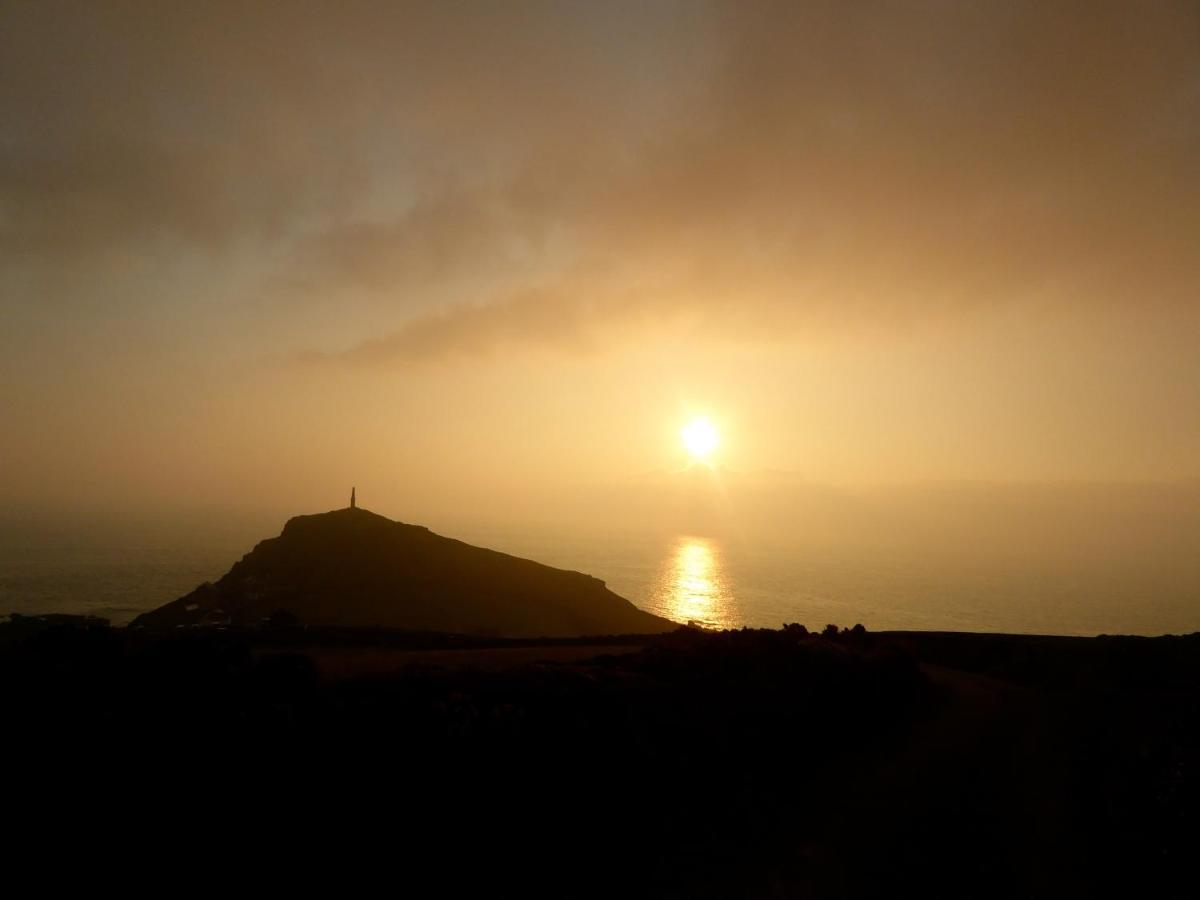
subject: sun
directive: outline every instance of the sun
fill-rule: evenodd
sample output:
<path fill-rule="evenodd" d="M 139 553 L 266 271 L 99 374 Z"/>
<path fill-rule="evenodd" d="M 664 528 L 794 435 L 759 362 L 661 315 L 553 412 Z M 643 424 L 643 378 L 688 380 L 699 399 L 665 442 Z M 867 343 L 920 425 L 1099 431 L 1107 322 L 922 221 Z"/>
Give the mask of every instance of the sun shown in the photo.
<path fill-rule="evenodd" d="M 711 421 L 706 417 L 697 417 L 686 424 L 681 431 L 681 438 L 686 449 L 691 456 L 698 461 L 705 461 L 712 455 L 719 443 L 719 436 L 717 430 Z"/>

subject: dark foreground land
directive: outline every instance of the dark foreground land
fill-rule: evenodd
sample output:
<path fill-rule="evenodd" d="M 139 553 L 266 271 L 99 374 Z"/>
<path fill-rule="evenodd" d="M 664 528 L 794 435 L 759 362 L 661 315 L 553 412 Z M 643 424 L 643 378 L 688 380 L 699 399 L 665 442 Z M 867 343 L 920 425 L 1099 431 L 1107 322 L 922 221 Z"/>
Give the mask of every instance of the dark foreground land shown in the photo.
<path fill-rule="evenodd" d="M 541 641 L 290 627 L 155 636 L 83 620 L 47 617 L 0 624 L 0 680 L 5 695 L 6 818 L 18 835 L 6 849 L 10 862 L 47 848 L 69 869 L 83 852 L 120 859 L 123 869 L 144 872 L 159 863 L 175 873 L 165 888 L 216 873 L 244 885 L 247 871 L 266 872 L 275 886 L 333 876 L 344 895 L 372 889 L 405 896 L 472 896 L 857 897 L 1196 896 L 1200 889 L 1195 840 L 1200 801 L 1200 636 L 1071 638 L 923 633 L 746 631 Z"/>

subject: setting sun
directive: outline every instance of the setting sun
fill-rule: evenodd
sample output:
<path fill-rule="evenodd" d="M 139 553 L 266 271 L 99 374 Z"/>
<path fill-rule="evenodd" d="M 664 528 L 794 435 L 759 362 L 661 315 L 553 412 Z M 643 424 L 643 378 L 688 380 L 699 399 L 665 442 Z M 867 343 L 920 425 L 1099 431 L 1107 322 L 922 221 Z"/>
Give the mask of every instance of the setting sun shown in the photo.
<path fill-rule="evenodd" d="M 709 458 L 716 448 L 719 442 L 719 436 L 715 427 L 707 417 L 700 417 L 692 420 L 681 430 L 681 437 L 684 445 L 690 455 L 697 460 L 703 461 Z"/>

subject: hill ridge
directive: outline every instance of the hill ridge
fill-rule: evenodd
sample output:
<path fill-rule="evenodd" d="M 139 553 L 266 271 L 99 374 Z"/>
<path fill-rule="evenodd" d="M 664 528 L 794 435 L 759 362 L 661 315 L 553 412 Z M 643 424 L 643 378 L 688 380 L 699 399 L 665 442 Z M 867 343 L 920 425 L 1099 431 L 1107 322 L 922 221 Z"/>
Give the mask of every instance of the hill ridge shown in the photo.
<path fill-rule="evenodd" d="M 545 637 L 667 631 L 676 624 L 638 609 L 594 576 L 545 564 L 436 534 L 424 526 L 395 521 L 365 509 L 348 507 L 323 513 L 300 515 L 288 519 L 279 535 L 260 541 L 219 579 L 134 620 L 132 627 L 152 629 L 254 625 L 275 617 L 323 626 L 380 627 L 517 637 Z"/>

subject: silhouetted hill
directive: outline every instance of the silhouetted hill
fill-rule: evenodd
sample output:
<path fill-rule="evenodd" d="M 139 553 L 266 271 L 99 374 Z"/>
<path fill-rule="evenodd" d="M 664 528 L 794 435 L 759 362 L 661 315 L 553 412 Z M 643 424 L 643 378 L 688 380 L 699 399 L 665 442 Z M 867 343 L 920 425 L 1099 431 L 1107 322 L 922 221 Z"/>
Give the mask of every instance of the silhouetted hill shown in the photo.
<path fill-rule="evenodd" d="M 678 625 L 640 610 L 606 588 L 602 581 L 584 574 L 554 568 L 434 534 L 424 527 L 396 522 L 362 509 L 346 508 L 326 513 L 296 517 L 287 522 L 280 536 L 262 541 L 215 584 L 206 584 L 175 601 L 138 617 L 131 626 L 153 629 L 208 625 L 251 625 L 268 620 L 326 626 L 371 627 L 522 637 L 663 632 Z"/>

